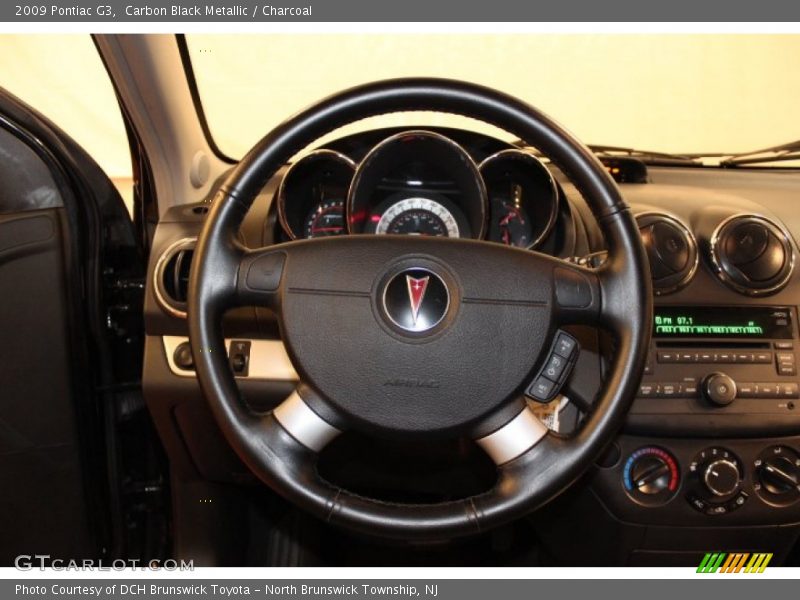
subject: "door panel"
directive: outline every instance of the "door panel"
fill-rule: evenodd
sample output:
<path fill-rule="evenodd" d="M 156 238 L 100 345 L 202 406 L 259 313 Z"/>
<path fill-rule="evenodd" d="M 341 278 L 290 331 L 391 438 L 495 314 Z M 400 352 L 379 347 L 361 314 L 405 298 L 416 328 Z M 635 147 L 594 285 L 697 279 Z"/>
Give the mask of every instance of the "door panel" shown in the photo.
<path fill-rule="evenodd" d="M 125 437 L 124 428 L 145 413 L 140 397 L 141 339 L 140 281 L 144 263 L 130 216 L 108 178 L 74 141 L 32 108 L 0 89 L 0 565 L 9 566 L 19 554 L 46 554 L 54 558 L 100 558 L 138 555 L 127 546 L 125 503 L 120 473 L 130 478 L 133 473 L 118 438 Z"/>

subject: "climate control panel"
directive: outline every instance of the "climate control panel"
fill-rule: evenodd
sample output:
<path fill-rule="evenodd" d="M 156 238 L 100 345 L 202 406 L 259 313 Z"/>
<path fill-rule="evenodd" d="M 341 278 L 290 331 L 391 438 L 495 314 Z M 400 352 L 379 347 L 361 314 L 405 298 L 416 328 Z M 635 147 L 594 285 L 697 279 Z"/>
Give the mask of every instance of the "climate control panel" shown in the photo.
<path fill-rule="evenodd" d="M 737 439 L 725 440 L 674 438 L 655 439 L 625 435 L 619 438 L 614 448 L 598 462 L 591 482 L 596 494 L 617 517 L 625 521 L 662 525 L 697 526 L 728 526 L 800 523 L 800 437 L 765 439 Z"/>
<path fill-rule="evenodd" d="M 686 484 L 686 499 L 693 508 L 707 515 L 724 515 L 742 507 L 749 498 L 748 494 L 742 489 L 745 475 L 741 460 L 731 451 L 723 447 L 715 446 L 701 450 L 693 459 L 688 468 L 689 474 Z"/>

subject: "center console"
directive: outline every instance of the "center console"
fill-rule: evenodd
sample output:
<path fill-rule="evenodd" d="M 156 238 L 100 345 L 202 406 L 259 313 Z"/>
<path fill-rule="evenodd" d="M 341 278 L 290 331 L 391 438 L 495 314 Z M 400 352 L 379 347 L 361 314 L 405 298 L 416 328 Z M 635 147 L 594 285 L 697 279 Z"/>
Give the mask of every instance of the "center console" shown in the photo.
<path fill-rule="evenodd" d="M 799 347 L 796 310 L 786 306 L 716 306 L 660 305 L 654 309 L 653 336 L 646 369 L 629 417 L 628 432 L 601 463 L 602 476 L 597 480 L 603 496 L 627 519 L 678 525 L 709 522 L 696 517 L 727 517 L 738 524 L 777 523 L 800 519 L 800 456 L 798 440 L 787 435 L 800 427 L 800 391 L 797 380 L 796 352 Z"/>

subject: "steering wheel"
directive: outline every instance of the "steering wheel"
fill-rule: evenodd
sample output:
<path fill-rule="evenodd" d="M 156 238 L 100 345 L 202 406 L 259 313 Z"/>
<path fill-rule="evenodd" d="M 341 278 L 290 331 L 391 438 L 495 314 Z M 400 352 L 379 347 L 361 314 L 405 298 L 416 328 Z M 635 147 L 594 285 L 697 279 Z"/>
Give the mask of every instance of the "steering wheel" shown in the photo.
<path fill-rule="evenodd" d="M 200 384 L 223 435 L 254 474 L 287 499 L 331 523 L 368 534 L 409 539 L 432 539 L 477 533 L 525 515 L 560 494 L 587 469 L 620 429 L 641 377 L 650 336 L 651 295 L 649 270 L 635 222 L 608 173 L 587 148 L 541 112 L 513 97 L 482 86 L 445 79 L 400 79 L 367 84 L 329 97 L 279 125 L 249 152 L 220 187 L 199 237 L 192 266 L 188 304 L 190 338 Z M 540 253 L 466 239 L 357 235 L 302 240 L 256 249 L 243 248 L 235 236 L 253 200 L 272 175 L 299 150 L 340 126 L 371 116 L 409 110 L 449 112 L 495 124 L 538 148 L 563 170 L 585 198 L 604 235 L 609 255 L 600 269 L 588 269 Z M 497 464 L 497 479 L 492 489 L 461 500 L 419 505 L 391 503 L 358 495 L 325 481 L 316 470 L 317 455 L 331 440 L 348 429 L 407 441 L 472 436 Z M 576 434 L 568 438 L 550 432 L 529 410 L 522 393 L 546 356 L 561 325 L 586 324 L 606 329 L 615 339 L 613 358 L 592 411 Z M 255 414 L 244 405 L 227 360 L 221 326 L 224 311 L 242 305 L 267 307 L 276 313 L 283 341 L 302 382 L 284 402 L 268 414 Z"/>

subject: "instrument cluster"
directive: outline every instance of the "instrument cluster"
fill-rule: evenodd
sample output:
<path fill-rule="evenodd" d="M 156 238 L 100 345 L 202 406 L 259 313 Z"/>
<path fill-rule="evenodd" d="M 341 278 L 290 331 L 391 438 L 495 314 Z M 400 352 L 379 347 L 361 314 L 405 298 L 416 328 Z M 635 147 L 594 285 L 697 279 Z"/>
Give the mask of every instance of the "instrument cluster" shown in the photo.
<path fill-rule="evenodd" d="M 293 163 L 284 174 L 277 193 L 278 221 L 288 239 L 302 239 L 349 234 L 377 234 L 418 235 L 480 239 L 528 249 L 538 247 L 552 231 L 559 209 L 559 190 L 549 169 L 537 156 L 525 150 L 510 148 L 499 151 L 477 162 L 463 146 L 443 134 L 424 130 L 412 130 L 394 134 L 377 143 L 358 162 L 344 153 L 330 149 L 314 150 Z"/>

